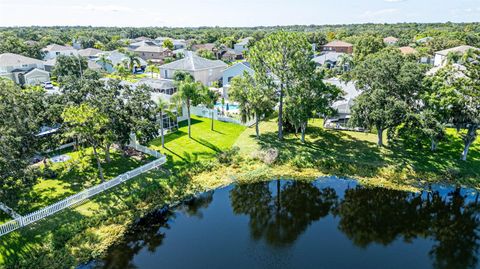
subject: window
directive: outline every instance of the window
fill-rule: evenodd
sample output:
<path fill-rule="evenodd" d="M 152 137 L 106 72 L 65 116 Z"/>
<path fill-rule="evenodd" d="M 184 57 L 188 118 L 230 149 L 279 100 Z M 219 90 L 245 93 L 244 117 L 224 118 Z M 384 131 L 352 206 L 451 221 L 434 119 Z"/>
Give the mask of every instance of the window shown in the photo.
<path fill-rule="evenodd" d="M 57 56 L 60 55 L 60 52 L 55 52 L 55 53 Z"/>

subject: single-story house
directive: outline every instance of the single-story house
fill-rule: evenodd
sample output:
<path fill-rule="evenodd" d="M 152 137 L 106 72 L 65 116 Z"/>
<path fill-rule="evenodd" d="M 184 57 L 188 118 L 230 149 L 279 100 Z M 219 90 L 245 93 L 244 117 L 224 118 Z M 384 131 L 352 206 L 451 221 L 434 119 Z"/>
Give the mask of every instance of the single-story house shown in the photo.
<path fill-rule="evenodd" d="M 455 53 L 461 55 L 465 54 L 465 53 L 471 49 L 475 50 L 479 49 L 472 46 L 465 45 L 461 45 L 463 46 L 460 46 L 435 52 L 434 61 L 434 66 L 438 67 L 439 66 L 443 66 L 447 64 L 447 57 L 449 53 Z"/>
<path fill-rule="evenodd" d="M 337 129 L 347 128 L 347 123 L 351 116 L 351 109 L 354 103 L 355 98 L 359 96 L 361 92 L 355 86 L 354 82 L 349 82 L 347 83 L 342 81 L 337 78 L 325 79 L 324 82 L 327 84 L 331 84 L 336 86 L 343 90 L 344 94 L 343 99 L 339 101 L 334 102 L 331 107 L 338 111 L 336 115 L 325 120 L 324 126 L 328 128 L 332 128 Z"/>
<path fill-rule="evenodd" d="M 50 80 L 50 73 L 45 70 L 44 62 L 40 60 L 32 58 L 17 54 L 9 53 L 0 54 L 0 77 L 8 78 L 12 80 L 16 83 L 20 85 L 38 85 L 42 83 Z"/>
<path fill-rule="evenodd" d="M 332 51 L 327 51 L 323 52 L 319 55 L 312 59 L 318 66 L 325 66 L 330 69 L 330 68 L 334 68 L 336 66 L 340 56 L 345 55 L 345 53 L 338 52 Z"/>
<path fill-rule="evenodd" d="M 399 40 L 398 38 L 391 36 L 384 38 L 383 41 L 385 44 L 390 45 L 396 45 Z"/>
<path fill-rule="evenodd" d="M 223 88 L 223 92 L 222 96 L 226 99 L 228 99 L 228 90 L 230 86 L 230 83 L 233 78 L 238 76 L 242 76 L 245 72 L 247 72 L 253 76 L 255 72 L 251 67 L 249 62 L 245 61 L 234 64 L 223 71 L 222 80 Z"/>
<path fill-rule="evenodd" d="M 328 43 L 323 46 L 322 47 L 322 51 L 332 51 L 340 53 L 345 53 L 352 54 L 353 52 L 353 44 L 337 40 L 336 40 Z"/>
<path fill-rule="evenodd" d="M 187 51 L 185 57 L 176 61 L 160 66 L 160 73 L 162 78 L 169 79 L 173 79 L 175 72 L 180 71 L 184 71 L 189 73 L 193 76 L 195 80 L 200 82 L 207 86 L 211 86 L 214 81 L 218 81 L 222 76 L 222 72 L 229 66 L 222 61 L 218 60 L 212 60 L 206 59 Z"/>
<path fill-rule="evenodd" d="M 417 53 L 417 50 L 409 46 L 403 46 L 405 47 L 400 47 L 399 49 L 404 55 L 413 54 Z"/>
<path fill-rule="evenodd" d="M 137 56 L 147 61 L 150 60 L 153 62 L 162 63 L 164 59 L 168 57 L 172 57 L 173 55 L 172 51 L 170 49 L 161 47 L 159 46 L 142 46 L 135 49 L 134 52 Z"/>
<path fill-rule="evenodd" d="M 234 50 L 236 54 L 243 54 L 245 50 L 246 51 L 248 50 L 248 46 L 251 39 L 253 39 L 252 37 L 248 37 L 240 40 L 235 44 L 234 45 Z"/>
<path fill-rule="evenodd" d="M 98 49 L 92 48 L 86 48 L 88 49 L 84 49 L 78 50 L 78 55 L 79 55 L 88 59 L 93 59 L 98 58 L 98 55 L 102 53 L 104 53 L 104 51 Z"/>
<path fill-rule="evenodd" d="M 42 49 L 43 53 L 45 54 L 44 59 L 45 60 L 53 59 L 59 56 L 59 55 L 72 56 L 78 56 L 78 50 L 70 46 L 66 46 L 55 44 L 51 44 L 46 47 Z"/>
<path fill-rule="evenodd" d="M 128 57 L 124 54 L 120 52 L 116 51 L 113 51 L 104 53 L 107 55 L 107 59 L 110 60 L 111 64 L 109 63 L 104 63 L 99 60 L 101 59 L 96 59 L 96 63 L 102 67 L 103 69 L 109 73 L 111 73 L 115 71 L 115 66 L 124 62 L 124 60 L 128 60 Z M 136 69 L 131 71 L 135 72 L 144 72 L 148 63 L 144 60 L 140 58 L 139 60 L 141 65 L 134 68 Z"/>

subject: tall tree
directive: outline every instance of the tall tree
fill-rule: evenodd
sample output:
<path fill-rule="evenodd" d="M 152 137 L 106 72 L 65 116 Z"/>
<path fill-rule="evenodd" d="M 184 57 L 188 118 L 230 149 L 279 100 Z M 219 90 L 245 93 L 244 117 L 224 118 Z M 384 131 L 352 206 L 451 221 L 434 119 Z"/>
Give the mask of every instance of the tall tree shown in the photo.
<path fill-rule="evenodd" d="M 171 39 L 168 39 L 164 40 L 164 41 L 162 45 L 165 48 L 167 48 L 171 50 L 174 50 L 174 45 Z"/>
<path fill-rule="evenodd" d="M 241 76 L 233 78 L 229 90 L 229 95 L 234 101 L 239 103 L 239 110 L 243 123 L 254 116 L 256 135 L 258 139 L 260 135 L 259 128 L 259 120 L 262 115 L 266 115 L 273 111 L 276 102 L 274 85 L 263 85 L 256 82 L 254 77 L 247 72 L 246 72 Z"/>
<path fill-rule="evenodd" d="M 130 51 L 126 51 L 125 54 L 127 56 L 126 61 L 127 59 L 127 65 L 130 71 L 130 72 L 134 72 L 136 67 L 141 65 L 140 60 L 140 58 L 134 53 Z"/>
<path fill-rule="evenodd" d="M 270 81 L 273 75 L 278 86 L 279 105 L 278 112 L 278 139 L 283 140 L 283 115 L 285 94 L 294 86 L 295 81 L 304 79 L 304 67 L 309 66 L 313 55 L 312 49 L 304 34 L 287 32 L 282 31 L 270 35 L 255 44 L 251 49 L 247 56 L 260 81 Z"/>
<path fill-rule="evenodd" d="M 203 87 L 202 93 L 202 102 L 207 108 L 211 110 L 211 129 L 213 132 L 214 128 L 214 122 L 215 106 L 218 100 L 219 96 L 220 96 L 218 92 L 210 90 L 208 87 Z"/>
<path fill-rule="evenodd" d="M 56 62 L 53 70 L 52 71 L 52 77 L 56 77 L 59 82 L 62 83 L 62 81 L 65 77 L 72 76 L 78 78 L 82 77 L 83 73 L 87 70 L 88 64 L 86 58 L 79 56 L 70 56 L 60 55 L 56 58 Z"/>
<path fill-rule="evenodd" d="M 381 37 L 370 34 L 365 34 L 361 36 L 360 36 L 356 43 L 354 47 L 354 54 L 355 60 L 356 62 L 360 62 L 364 60 L 369 55 L 377 52 L 381 50 L 385 47 L 385 43 L 384 43 L 382 38 Z"/>
<path fill-rule="evenodd" d="M 192 105 L 197 105 L 201 102 L 201 98 L 200 91 L 203 86 L 201 83 L 193 81 L 188 77 L 183 81 L 178 82 L 178 90 L 172 98 L 172 101 L 177 104 L 177 107 L 181 108 L 184 104 L 187 110 L 188 132 L 189 138 L 191 138 L 191 117 L 190 110 Z"/>
<path fill-rule="evenodd" d="M 95 108 L 87 104 L 82 104 L 80 105 L 75 105 L 69 106 L 63 111 L 62 116 L 63 120 L 68 126 L 68 131 L 64 134 L 68 137 L 74 137 L 86 142 L 93 148 L 93 152 L 96 159 L 99 176 L 103 183 L 104 179 L 104 175 L 98 151 L 107 140 L 110 132 L 107 128 L 108 122 L 108 117 Z"/>
<path fill-rule="evenodd" d="M 173 105 L 169 102 L 161 98 L 159 98 L 156 105 L 157 105 L 157 109 L 156 110 L 158 114 L 160 122 L 161 142 L 162 148 L 165 148 L 164 143 L 164 120 L 163 122 L 164 115 L 168 115 L 170 117 L 174 117 L 174 116 L 171 109 Z"/>

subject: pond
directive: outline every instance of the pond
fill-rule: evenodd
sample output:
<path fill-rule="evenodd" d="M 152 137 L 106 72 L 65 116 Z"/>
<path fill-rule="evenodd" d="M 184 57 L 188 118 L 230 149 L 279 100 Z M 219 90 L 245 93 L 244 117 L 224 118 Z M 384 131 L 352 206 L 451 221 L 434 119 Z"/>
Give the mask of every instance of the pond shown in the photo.
<path fill-rule="evenodd" d="M 125 241 L 110 249 L 106 258 L 91 263 L 84 267 L 93 268 L 478 268 L 479 232 L 480 227 L 478 193 L 472 190 L 435 185 L 420 193 L 415 193 L 359 186 L 355 181 L 329 177 L 310 182 L 282 180 L 244 185 L 234 185 L 203 194 L 174 208 L 154 213 L 140 220 L 127 236 Z"/>

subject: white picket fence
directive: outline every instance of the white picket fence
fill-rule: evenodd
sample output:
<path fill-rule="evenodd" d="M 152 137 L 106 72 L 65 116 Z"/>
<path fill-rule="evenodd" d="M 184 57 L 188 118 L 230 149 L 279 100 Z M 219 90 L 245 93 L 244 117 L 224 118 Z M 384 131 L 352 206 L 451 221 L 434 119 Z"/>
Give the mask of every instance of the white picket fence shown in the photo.
<path fill-rule="evenodd" d="M 1 225 L 0 226 L 0 237 L 22 227 L 42 219 L 62 210 L 82 202 L 89 198 L 90 198 L 99 193 L 103 192 L 139 175 L 155 168 L 165 163 L 167 157 L 158 152 L 141 145 L 132 142 L 129 146 L 139 151 L 157 158 L 157 159 L 147 164 L 120 175 L 115 178 L 90 188 L 69 197 L 63 200 L 39 210 L 22 217 L 17 218 Z"/>

